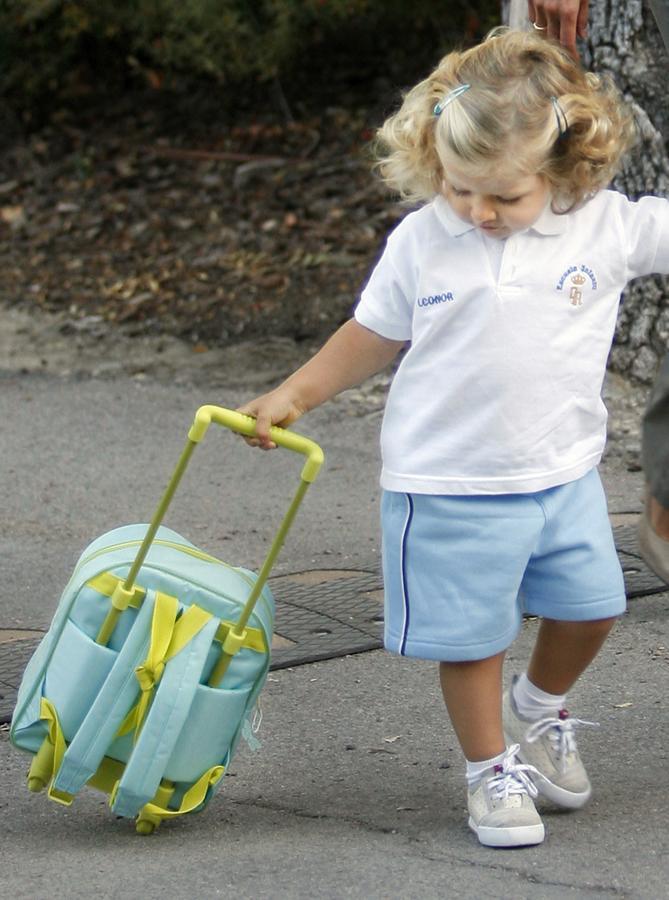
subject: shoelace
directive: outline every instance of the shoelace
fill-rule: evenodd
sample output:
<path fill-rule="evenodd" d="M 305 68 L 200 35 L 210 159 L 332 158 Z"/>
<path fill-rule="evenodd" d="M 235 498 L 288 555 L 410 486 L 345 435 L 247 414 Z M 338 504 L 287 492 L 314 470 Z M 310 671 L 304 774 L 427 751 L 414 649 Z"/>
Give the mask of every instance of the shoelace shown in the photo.
<path fill-rule="evenodd" d="M 534 743 L 546 733 L 553 749 L 557 755 L 563 770 L 566 770 L 568 756 L 577 753 L 577 746 L 573 728 L 579 726 L 599 728 L 599 723 L 570 717 L 567 710 L 560 710 L 558 717 L 547 717 L 539 720 L 531 725 L 524 738 L 530 743 Z"/>
<path fill-rule="evenodd" d="M 530 773 L 537 773 L 537 769 L 533 766 L 520 763 L 515 757 L 520 748 L 517 743 L 508 748 L 500 765 L 495 766 L 495 774 L 489 779 L 489 789 L 494 799 L 505 799 L 514 794 L 527 794 L 534 799 L 537 795 L 538 791 L 530 776 Z"/>

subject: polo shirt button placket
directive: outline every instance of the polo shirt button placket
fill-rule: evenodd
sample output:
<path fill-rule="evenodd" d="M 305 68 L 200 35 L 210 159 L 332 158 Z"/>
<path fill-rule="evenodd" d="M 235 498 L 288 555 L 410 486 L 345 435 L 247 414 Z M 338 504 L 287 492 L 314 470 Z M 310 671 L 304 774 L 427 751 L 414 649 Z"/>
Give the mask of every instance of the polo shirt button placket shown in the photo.
<path fill-rule="evenodd" d="M 508 237 L 504 246 L 500 270 L 499 281 L 499 288 L 508 287 L 511 282 L 515 269 L 515 264 L 514 249 L 512 243 L 513 237 Z"/>

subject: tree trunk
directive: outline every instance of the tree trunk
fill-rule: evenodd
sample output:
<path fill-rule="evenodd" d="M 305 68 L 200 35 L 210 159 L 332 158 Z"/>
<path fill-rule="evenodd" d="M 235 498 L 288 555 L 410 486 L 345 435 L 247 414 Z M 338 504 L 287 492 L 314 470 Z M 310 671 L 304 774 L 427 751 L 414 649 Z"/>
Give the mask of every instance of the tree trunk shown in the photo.
<path fill-rule="evenodd" d="M 598 73 L 611 75 L 627 100 L 632 103 L 641 137 L 612 186 L 634 199 L 649 193 L 665 196 L 669 194 L 669 110 L 666 103 L 666 84 L 669 71 L 669 59 L 647 0 L 591 0 L 588 39 L 580 45 L 585 66 Z M 634 281 L 625 292 L 609 367 L 645 383 L 652 383 L 661 358 L 669 348 L 669 278 L 655 276 Z M 527 0 L 508 0 L 502 4 L 503 19 L 516 28 L 527 22 Z"/>

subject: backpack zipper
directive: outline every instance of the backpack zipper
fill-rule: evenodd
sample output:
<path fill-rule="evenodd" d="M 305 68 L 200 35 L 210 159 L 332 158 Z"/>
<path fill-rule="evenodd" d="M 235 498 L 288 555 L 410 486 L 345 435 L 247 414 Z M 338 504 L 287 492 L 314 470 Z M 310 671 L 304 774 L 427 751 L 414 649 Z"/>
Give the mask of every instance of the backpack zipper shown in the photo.
<path fill-rule="evenodd" d="M 187 554 L 203 561 L 220 565 L 229 570 L 233 571 L 245 581 L 251 589 L 254 585 L 254 581 L 243 571 L 196 548 L 184 546 L 175 542 L 162 539 L 154 539 L 152 544 L 168 547 Z M 142 540 L 133 540 L 112 545 L 102 548 L 92 553 L 81 561 L 74 571 L 71 580 L 73 580 L 80 568 L 97 557 L 105 553 L 136 546 L 141 546 Z M 266 614 L 270 616 L 270 611 L 266 600 L 261 592 L 259 596 L 265 607 Z"/>

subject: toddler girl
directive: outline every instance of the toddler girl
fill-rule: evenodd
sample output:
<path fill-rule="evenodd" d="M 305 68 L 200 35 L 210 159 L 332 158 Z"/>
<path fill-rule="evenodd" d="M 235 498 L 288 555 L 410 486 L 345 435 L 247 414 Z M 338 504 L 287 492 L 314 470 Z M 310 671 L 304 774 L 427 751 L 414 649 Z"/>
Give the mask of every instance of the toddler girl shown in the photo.
<path fill-rule="evenodd" d="M 382 429 L 382 516 L 386 647 L 394 652 L 438 661 L 443 697 L 466 760 L 469 824 L 482 844 L 507 847 L 541 843 L 545 829 L 533 802 L 538 793 L 559 806 L 578 809 L 588 801 L 592 788 L 577 749 L 574 728 L 581 723 L 565 710 L 565 695 L 598 652 L 625 603 L 624 587 L 597 468 L 605 442 L 606 412 L 600 394 L 622 289 L 632 277 L 669 271 L 669 202 L 648 196 L 637 203 L 606 189 L 634 135 L 631 120 L 614 88 L 583 69 L 562 47 L 535 35 L 498 29 L 474 49 L 447 54 L 433 73 L 407 94 L 401 107 L 381 128 L 381 176 L 401 196 L 420 205 L 396 226 L 362 294 L 354 315 L 311 360 L 276 389 L 241 408 L 257 418 L 255 445 L 270 449 L 269 424 L 289 425 L 305 412 L 385 367 L 406 347 L 390 389 Z M 502 694 L 502 669 L 505 652 L 519 631 L 524 612 L 542 618 L 528 669 Z"/>

